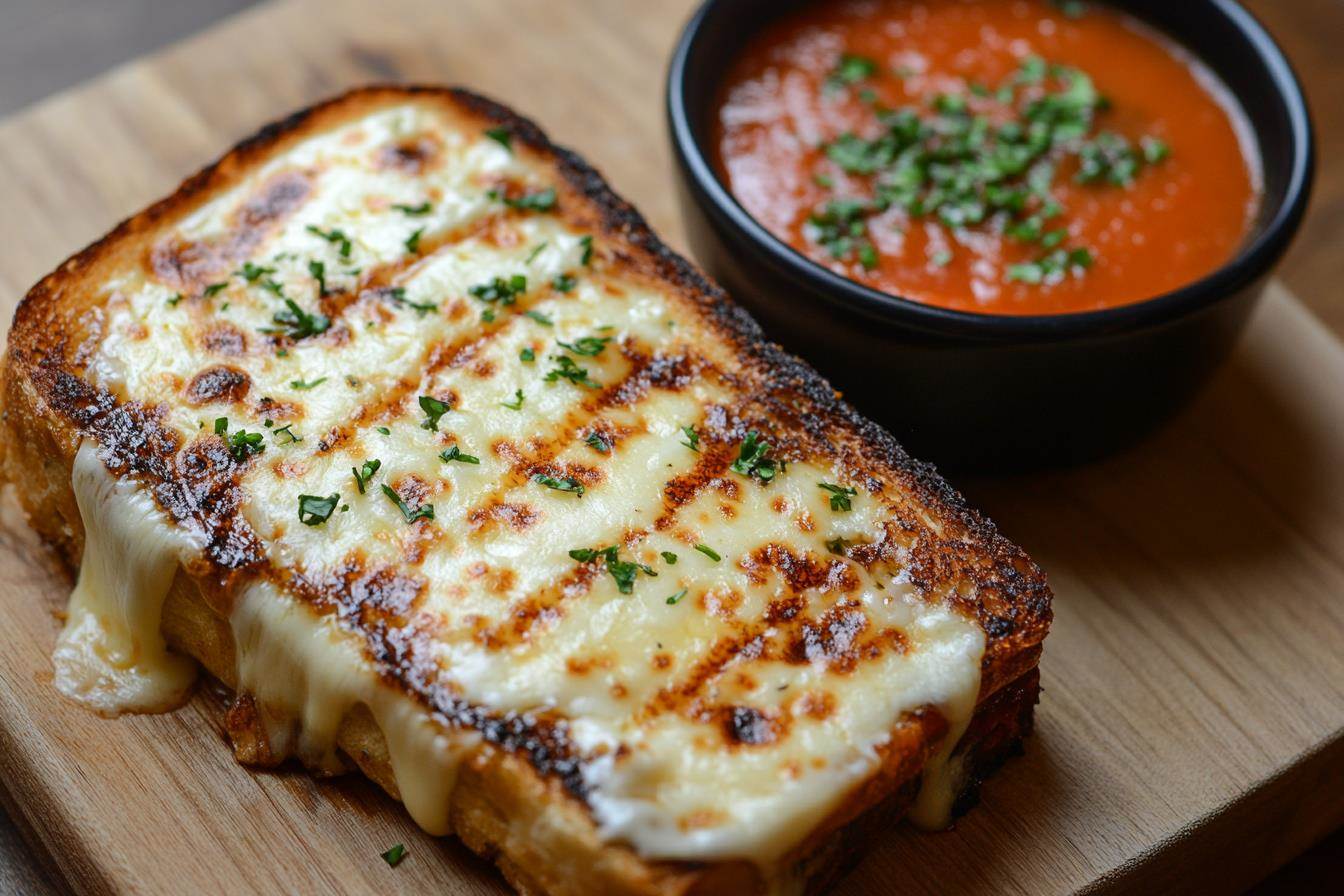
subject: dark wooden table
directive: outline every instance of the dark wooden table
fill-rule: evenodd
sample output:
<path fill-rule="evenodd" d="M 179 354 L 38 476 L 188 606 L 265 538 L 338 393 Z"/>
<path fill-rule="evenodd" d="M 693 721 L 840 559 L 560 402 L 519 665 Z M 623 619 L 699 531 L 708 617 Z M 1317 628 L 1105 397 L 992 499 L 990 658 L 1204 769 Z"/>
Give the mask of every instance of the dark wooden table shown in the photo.
<path fill-rule="evenodd" d="M 252 4 L 250 0 L 5 0 L 0 11 L 0 116 L 7 115 L 39 99 L 195 31 Z M 1305 224 L 1281 269 L 1282 279 L 1334 332 L 1344 338 L 1344 104 L 1338 95 L 1344 88 L 1344 0 L 1244 0 L 1283 44 L 1304 82 L 1315 116 L 1320 164 L 1313 201 Z M 1344 877 L 1344 831 L 1340 831 L 1252 890 L 1253 896 L 1335 891 Z M 19 831 L 0 813 L 0 891 L 44 896 L 58 892 L 31 859 Z"/>

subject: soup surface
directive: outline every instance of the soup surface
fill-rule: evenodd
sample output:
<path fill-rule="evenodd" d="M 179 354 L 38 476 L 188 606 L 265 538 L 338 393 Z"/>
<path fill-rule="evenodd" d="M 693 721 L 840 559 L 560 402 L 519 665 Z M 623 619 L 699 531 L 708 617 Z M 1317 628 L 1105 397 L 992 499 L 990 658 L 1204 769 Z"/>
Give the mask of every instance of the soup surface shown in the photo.
<path fill-rule="evenodd" d="M 852 280 L 917 301 L 960 310 L 999 314 L 1052 314 L 1099 309 L 1149 299 L 1211 273 L 1234 255 L 1253 221 L 1259 195 L 1259 164 L 1244 116 L 1212 73 L 1174 42 L 1130 16 L 1100 4 L 1035 0 L 859 0 L 811 3 L 756 35 L 729 71 L 719 106 L 716 140 L 720 175 L 741 204 L 768 229 L 806 255 Z"/>

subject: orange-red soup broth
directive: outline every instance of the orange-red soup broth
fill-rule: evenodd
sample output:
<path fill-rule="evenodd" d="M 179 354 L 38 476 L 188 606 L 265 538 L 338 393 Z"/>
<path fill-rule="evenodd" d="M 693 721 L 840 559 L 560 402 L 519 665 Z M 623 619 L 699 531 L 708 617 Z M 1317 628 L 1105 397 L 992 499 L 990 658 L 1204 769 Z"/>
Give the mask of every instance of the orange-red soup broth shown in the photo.
<path fill-rule="evenodd" d="M 757 34 L 729 70 L 720 102 L 716 142 L 721 177 L 744 207 L 776 236 L 821 264 L 859 283 L 922 303 L 989 314 L 1057 314 L 1117 306 L 1161 295 L 1212 272 L 1235 255 L 1257 211 L 1259 166 L 1243 115 L 1214 75 L 1182 48 L 1138 19 L 1100 4 L 1035 0 L 856 0 L 812 3 Z"/>

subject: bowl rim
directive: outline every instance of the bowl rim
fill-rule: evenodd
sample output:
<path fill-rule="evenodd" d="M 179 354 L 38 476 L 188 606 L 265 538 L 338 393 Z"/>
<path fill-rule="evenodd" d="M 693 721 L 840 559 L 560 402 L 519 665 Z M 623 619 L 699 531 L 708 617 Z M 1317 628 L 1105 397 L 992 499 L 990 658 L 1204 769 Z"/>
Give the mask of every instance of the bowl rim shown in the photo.
<path fill-rule="evenodd" d="M 754 218 L 719 179 L 696 137 L 687 109 L 685 85 L 694 51 L 713 8 L 728 0 L 704 0 L 684 26 L 670 59 L 665 86 L 665 108 L 676 159 L 689 178 L 692 193 L 712 218 L 742 235 L 764 262 L 781 274 L 809 284 L 812 292 L 840 308 L 883 322 L 941 335 L 996 340 L 1049 341 L 1143 329 L 1168 323 L 1229 298 L 1268 273 L 1287 249 L 1304 217 L 1314 179 L 1316 158 L 1314 129 L 1305 95 L 1291 63 L 1265 27 L 1236 0 L 1204 0 L 1213 12 L 1235 27 L 1248 51 L 1255 53 L 1269 72 L 1274 94 L 1289 123 L 1292 157 L 1290 174 L 1270 220 L 1226 263 L 1198 279 L 1160 295 L 1104 309 L 1047 315 L 1007 315 L 955 310 L 915 301 L 860 284 L 822 266 L 777 237 Z"/>

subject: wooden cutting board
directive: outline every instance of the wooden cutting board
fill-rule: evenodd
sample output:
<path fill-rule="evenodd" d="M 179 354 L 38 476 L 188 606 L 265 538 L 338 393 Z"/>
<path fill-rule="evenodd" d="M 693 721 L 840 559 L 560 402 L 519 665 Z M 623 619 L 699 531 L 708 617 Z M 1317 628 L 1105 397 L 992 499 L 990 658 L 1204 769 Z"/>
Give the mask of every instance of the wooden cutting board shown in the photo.
<path fill-rule="evenodd" d="M 1238 354 L 1191 410 L 1139 449 L 1081 470 L 1006 480 L 958 482 L 1047 568 L 1057 595 L 1057 622 L 1046 648 L 1037 737 L 985 788 L 983 804 L 952 832 L 930 835 L 895 829 L 840 889 L 847 893 L 1234 892 L 1344 821 L 1344 366 L 1344 348 L 1284 290 L 1273 289 Z M 557 1 L 292 2 L 266 6 L 0 123 L 0 312 L 6 320 L 27 286 L 69 254 L 264 123 L 349 85 L 378 79 L 470 84 L 521 109 L 598 165 L 675 246 L 682 244 L 660 107 L 664 62 L 690 2 Z M 57 698 L 48 657 L 69 583 L 6 502 L 0 537 L 0 682 L 0 767 L 10 807 L 54 875 L 78 891 L 387 893 L 390 889 L 458 895 L 506 892 L 494 871 L 459 846 L 418 833 L 396 804 L 358 777 L 320 784 L 297 772 L 255 774 L 234 765 L 221 730 L 222 696 L 207 688 L 176 714 L 103 721 Z M 396 841 L 408 845 L 409 858 L 392 870 L 378 855 Z"/>

